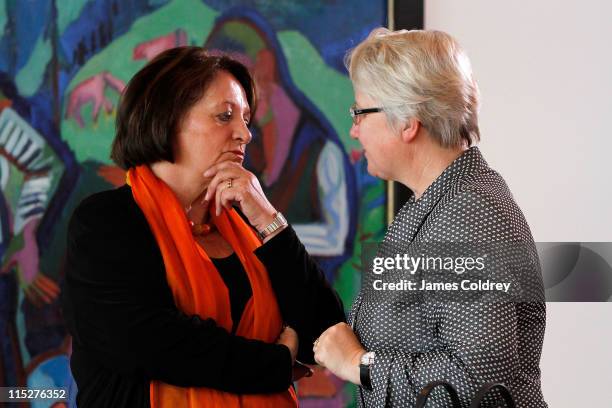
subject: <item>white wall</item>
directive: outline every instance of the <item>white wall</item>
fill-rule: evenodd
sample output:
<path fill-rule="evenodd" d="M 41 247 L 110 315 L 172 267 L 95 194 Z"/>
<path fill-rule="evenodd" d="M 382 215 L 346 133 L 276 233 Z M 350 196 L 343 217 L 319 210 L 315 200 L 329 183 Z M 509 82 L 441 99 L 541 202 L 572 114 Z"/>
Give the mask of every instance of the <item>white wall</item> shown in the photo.
<path fill-rule="evenodd" d="M 612 132 L 609 125 L 612 121 L 612 2 L 595 0 L 525 0 L 503 1 L 481 0 L 425 0 L 425 28 L 447 31 L 458 39 L 467 51 L 482 94 L 480 117 L 482 140 L 480 146 L 489 163 L 503 175 L 524 212 L 537 241 L 612 241 Z M 612 397 L 604 395 L 612 392 L 612 303 L 576 303 L 558 304 L 549 303 L 546 334 L 542 360 L 543 390 L 550 408 L 611 407 Z M 596 391 L 590 395 L 585 391 L 593 386 Z"/>

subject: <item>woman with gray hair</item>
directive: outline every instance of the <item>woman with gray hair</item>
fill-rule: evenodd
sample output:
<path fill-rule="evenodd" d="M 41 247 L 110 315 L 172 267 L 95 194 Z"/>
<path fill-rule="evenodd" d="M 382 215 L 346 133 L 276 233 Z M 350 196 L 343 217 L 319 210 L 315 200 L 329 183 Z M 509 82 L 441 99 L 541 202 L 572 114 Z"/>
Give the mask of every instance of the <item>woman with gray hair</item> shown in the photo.
<path fill-rule="evenodd" d="M 415 406 L 420 389 L 435 381 L 444 380 L 456 388 L 461 406 L 467 407 L 484 384 L 502 383 L 510 390 L 518 407 L 538 408 L 547 406 L 542 396 L 539 365 L 545 326 L 545 306 L 539 262 L 529 227 L 502 177 L 490 168 L 475 144 L 480 138 L 477 116 L 479 96 L 467 56 L 455 40 L 444 32 L 376 29 L 346 57 L 347 65 L 353 84 L 356 104 L 349 110 L 354 121 L 350 134 L 363 145 L 369 173 L 382 179 L 396 181 L 408 187 L 414 194 L 401 209 L 387 231 L 376 255 L 391 256 L 421 251 L 424 243 L 521 243 L 524 252 L 503 251 L 498 261 L 508 276 L 520 274 L 529 285 L 520 286 L 529 301 L 493 301 L 490 294 L 482 295 L 478 301 L 422 301 L 436 296 L 425 292 L 420 299 L 408 295 L 370 296 L 364 283 L 350 314 L 351 326 L 341 323 L 327 329 L 314 343 L 315 360 L 338 376 L 359 386 L 359 404 L 366 407 Z M 429 398 L 427 407 L 449 407 L 452 401 L 445 393 L 436 391 Z M 497 393 L 491 393 L 482 406 L 494 406 Z"/>

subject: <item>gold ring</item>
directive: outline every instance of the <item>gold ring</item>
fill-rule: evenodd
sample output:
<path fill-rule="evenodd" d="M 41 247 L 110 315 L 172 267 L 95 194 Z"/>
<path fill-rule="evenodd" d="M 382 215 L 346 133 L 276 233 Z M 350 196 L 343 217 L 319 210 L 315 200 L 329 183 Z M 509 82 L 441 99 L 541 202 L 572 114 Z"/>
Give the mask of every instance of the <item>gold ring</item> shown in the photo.
<path fill-rule="evenodd" d="M 317 346 L 319 342 L 319 338 L 317 338 L 313 343 L 313 348 L 317 347 Z"/>
<path fill-rule="evenodd" d="M 227 180 L 227 188 L 232 188 L 232 180 L 231 178 Z"/>

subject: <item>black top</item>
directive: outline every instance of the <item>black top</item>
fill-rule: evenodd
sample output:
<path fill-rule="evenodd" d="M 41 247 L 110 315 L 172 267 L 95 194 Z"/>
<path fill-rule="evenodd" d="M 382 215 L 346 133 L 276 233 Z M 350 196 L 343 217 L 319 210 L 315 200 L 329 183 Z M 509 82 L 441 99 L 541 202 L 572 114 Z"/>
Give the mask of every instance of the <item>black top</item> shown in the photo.
<path fill-rule="evenodd" d="M 223 258 L 211 258 L 211 260 L 219 272 L 229 292 L 232 322 L 232 334 L 235 334 L 243 312 L 245 307 L 252 295 L 252 290 L 246 272 L 237 255 L 233 252 L 230 256 Z"/>
<path fill-rule="evenodd" d="M 67 326 L 73 337 L 71 368 L 78 387 L 77 403 L 79 407 L 149 407 L 149 381 L 156 380 L 183 387 L 209 387 L 233 393 L 271 393 L 286 390 L 291 382 L 291 363 L 289 349 L 282 345 L 270 344 L 233 335 L 217 325 L 213 320 L 185 315 L 176 308 L 166 278 L 162 256 L 144 215 L 134 200 L 129 185 L 117 189 L 96 194 L 85 199 L 73 213 L 68 230 L 66 281 L 63 296 L 64 314 Z M 256 250 L 255 254 L 266 267 L 285 323 L 296 329 L 300 340 L 298 359 L 313 363 L 312 342 L 326 328 L 345 319 L 341 302 L 314 261 L 308 255 L 290 226 Z"/>

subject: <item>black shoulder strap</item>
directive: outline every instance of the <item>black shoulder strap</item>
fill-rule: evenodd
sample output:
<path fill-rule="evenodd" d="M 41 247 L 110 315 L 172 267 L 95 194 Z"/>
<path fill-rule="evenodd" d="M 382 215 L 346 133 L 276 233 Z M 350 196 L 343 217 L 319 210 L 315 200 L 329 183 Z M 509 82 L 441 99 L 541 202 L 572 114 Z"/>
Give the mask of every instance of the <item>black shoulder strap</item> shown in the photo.
<path fill-rule="evenodd" d="M 449 383 L 445 381 L 435 381 L 428 384 L 421 389 L 417 398 L 415 408 L 424 408 L 427 402 L 427 400 L 432 391 L 437 387 L 440 386 L 444 387 L 448 393 L 451 399 L 452 403 L 452 408 L 461 408 L 460 400 L 457 392 L 455 388 Z"/>
<path fill-rule="evenodd" d="M 499 391 L 503 399 L 506 403 L 507 408 L 515 408 L 515 403 L 511 394 L 509 390 L 503 384 L 491 382 L 486 384 L 480 389 L 471 403 L 470 408 L 479 408 L 482 401 L 491 391 L 495 390 Z"/>

